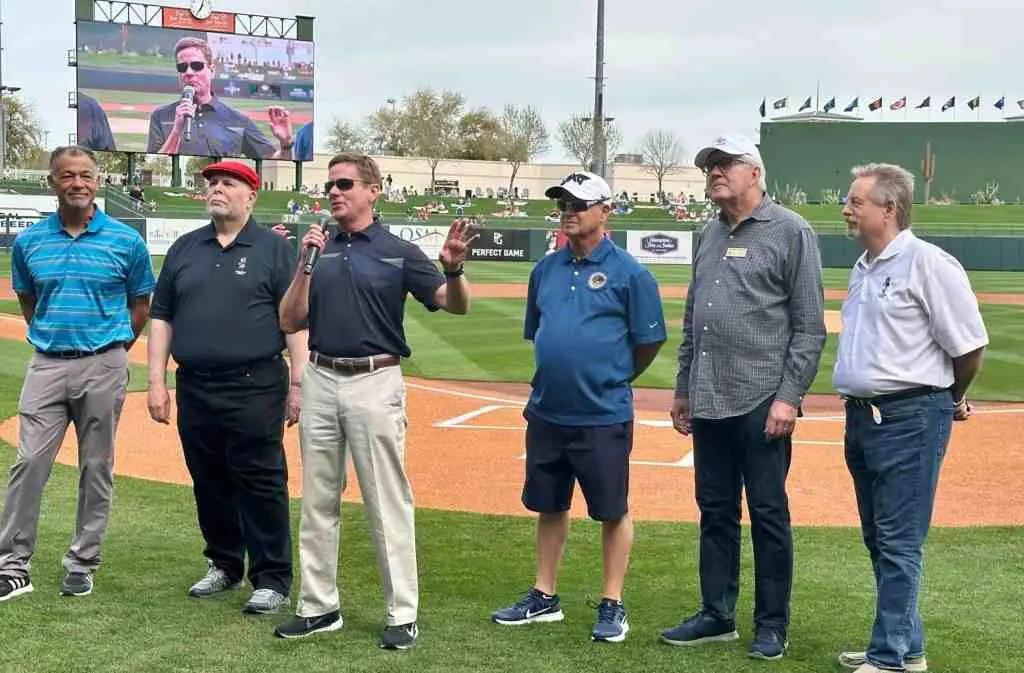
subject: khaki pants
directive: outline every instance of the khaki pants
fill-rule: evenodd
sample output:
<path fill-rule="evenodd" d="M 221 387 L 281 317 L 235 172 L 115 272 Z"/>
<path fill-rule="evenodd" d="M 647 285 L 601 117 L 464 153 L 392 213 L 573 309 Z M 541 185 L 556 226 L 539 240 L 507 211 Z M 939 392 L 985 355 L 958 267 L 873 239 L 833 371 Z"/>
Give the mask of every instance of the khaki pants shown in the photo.
<path fill-rule="evenodd" d="M 36 353 L 29 363 L 19 403 L 19 442 L 15 464 L 12 468 L 0 525 L 0 575 L 28 575 L 37 537 L 42 495 L 69 424 L 74 423 L 77 435 L 80 474 L 76 523 L 72 542 L 62 562 L 66 571 L 90 573 L 99 567 L 101 543 L 107 527 L 113 487 L 114 440 L 128 381 L 127 352 L 122 348 L 114 348 L 103 353 L 78 359 L 60 359 Z"/>
<path fill-rule="evenodd" d="M 297 613 L 301 617 L 317 616 L 340 609 L 337 581 L 340 531 L 340 497 L 346 483 L 346 455 L 351 453 L 375 548 L 386 601 L 386 624 L 397 625 L 417 621 L 418 590 L 413 497 L 404 466 L 406 424 L 405 389 L 400 366 L 385 367 L 370 373 L 348 375 L 311 364 L 304 368 L 302 387 L 303 401 L 300 423 L 300 437 L 303 477 L 303 490 L 300 532 L 300 567 L 301 585 Z"/>

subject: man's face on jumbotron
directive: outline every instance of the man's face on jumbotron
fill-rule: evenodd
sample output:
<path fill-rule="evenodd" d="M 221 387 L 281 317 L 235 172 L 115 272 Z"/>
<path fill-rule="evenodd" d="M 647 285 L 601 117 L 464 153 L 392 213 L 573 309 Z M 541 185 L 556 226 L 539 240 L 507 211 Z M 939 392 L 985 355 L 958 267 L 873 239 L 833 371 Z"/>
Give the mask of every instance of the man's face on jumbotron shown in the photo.
<path fill-rule="evenodd" d="M 197 98 L 207 98 L 211 93 L 214 74 L 212 64 L 208 62 L 203 50 L 196 47 L 187 47 L 177 53 L 176 61 L 182 86 L 188 85 L 195 88 Z M 179 72 L 183 63 L 186 71 Z"/>

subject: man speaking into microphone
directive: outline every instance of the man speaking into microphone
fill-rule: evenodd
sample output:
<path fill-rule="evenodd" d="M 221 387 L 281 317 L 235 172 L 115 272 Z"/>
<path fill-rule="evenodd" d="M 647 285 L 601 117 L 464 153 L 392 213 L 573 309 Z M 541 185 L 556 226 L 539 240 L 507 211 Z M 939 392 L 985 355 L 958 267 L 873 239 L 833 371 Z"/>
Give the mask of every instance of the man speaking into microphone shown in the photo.
<path fill-rule="evenodd" d="M 287 334 L 309 327 L 309 363 L 302 376 L 303 407 L 300 420 L 303 490 L 299 548 L 301 585 L 296 617 L 276 627 L 275 634 L 283 638 L 299 638 L 342 628 L 337 580 L 340 528 L 340 496 L 346 481 L 346 455 L 351 454 L 370 525 L 385 595 L 386 619 L 380 645 L 387 649 L 409 649 L 417 640 L 418 585 L 413 498 L 405 466 L 406 396 L 399 360 L 412 355 L 403 330 L 405 299 L 410 294 L 429 310 L 466 314 L 470 304 L 470 287 L 463 274 L 463 264 L 473 235 L 465 221 L 455 220 L 439 255 L 444 274 L 418 247 L 391 234 L 373 215 L 373 205 L 382 190 L 379 166 L 367 155 L 343 153 L 332 158 L 325 190 L 339 231 L 328 240 L 319 225 L 312 225 L 303 240 L 304 251 L 280 308 L 280 324 Z"/>
<path fill-rule="evenodd" d="M 156 109 L 150 117 L 147 153 L 179 155 L 223 157 L 240 157 L 291 160 L 294 141 L 290 116 L 287 110 L 280 106 L 268 106 L 267 115 L 277 146 L 263 135 L 250 118 L 224 104 L 213 92 L 215 69 L 213 51 L 203 39 L 188 37 L 178 41 L 175 47 L 176 67 L 182 87 L 182 94 L 179 100 Z"/>

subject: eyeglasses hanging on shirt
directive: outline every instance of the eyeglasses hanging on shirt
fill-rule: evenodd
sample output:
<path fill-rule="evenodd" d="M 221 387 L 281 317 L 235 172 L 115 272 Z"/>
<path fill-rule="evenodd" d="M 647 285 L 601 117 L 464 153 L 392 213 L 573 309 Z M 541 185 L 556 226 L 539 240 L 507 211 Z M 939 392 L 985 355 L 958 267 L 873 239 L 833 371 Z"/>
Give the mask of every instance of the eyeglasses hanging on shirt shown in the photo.
<path fill-rule="evenodd" d="M 891 285 L 891 277 L 886 277 L 883 283 L 881 290 L 879 294 L 879 298 L 886 298 L 888 290 Z"/>

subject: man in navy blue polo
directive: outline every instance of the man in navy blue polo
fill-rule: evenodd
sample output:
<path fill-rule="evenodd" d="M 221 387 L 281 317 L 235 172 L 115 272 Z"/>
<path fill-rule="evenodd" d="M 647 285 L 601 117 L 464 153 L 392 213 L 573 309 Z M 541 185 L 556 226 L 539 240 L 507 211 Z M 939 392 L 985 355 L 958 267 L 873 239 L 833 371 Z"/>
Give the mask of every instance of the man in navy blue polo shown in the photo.
<path fill-rule="evenodd" d="M 652 362 L 667 337 L 659 292 L 652 274 L 604 235 L 611 208 L 612 191 L 604 179 L 590 172 L 576 172 L 545 192 L 547 197 L 556 199 L 568 245 L 540 260 L 531 273 L 527 301 L 524 336 L 534 342 L 536 370 L 526 411 L 526 476 L 522 499 L 526 508 L 539 514 L 536 582 L 518 603 L 494 612 L 491 620 L 502 625 L 560 621 L 564 618 L 556 590 L 557 575 L 569 530 L 569 512 L 574 481 L 578 480 L 592 518 L 603 523 L 604 584 L 592 641 L 623 642 L 629 629 L 621 596 L 634 531 L 628 512 L 629 457 L 633 436 L 633 405 L 631 384 Z"/>
<path fill-rule="evenodd" d="M 148 320 L 149 296 L 155 284 L 148 251 L 140 233 L 103 213 L 94 203 L 99 170 L 91 150 L 75 146 L 58 148 L 51 156 L 49 182 L 57 194 L 58 211 L 17 235 L 12 250 L 12 283 L 28 328 L 28 341 L 36 349 L 27 370 L 19 403 L 19 437 L 16 462 L 11 470 L 0 527 L 0 602 L 34 590 L 28 572 L 37 536 L 42 495 L 69 424 L 76 425 L 80 474 L 75 532 L 63 562 L 66 573 L 60 592 L 68 596 L 86 596 L 93 591 L 93 574 L 100 564 L 100 549 L 108 521 L 113 487 L 114 438 L 128 383 L 127 353 Z"/>
<path fill-rule="evenodd" d="M 147 153 L 223 157 L 241 157 L 292 160 L 293 139 L 290 116 L 283 106 L 269 106 L 266 111 L 271 130 L 280 147 L 275 148 L 274 144 L 262 134 L 251 119 L 242 113 L 229 107 L 214 95 L 215 69 L 213 52 L 206 41 L 195 37 L 186 37 L 178 41 L 175 47 L 176 66 L 183 92 L 190 89 L 192 94 L 156 109 L 150 117 Z"/>

